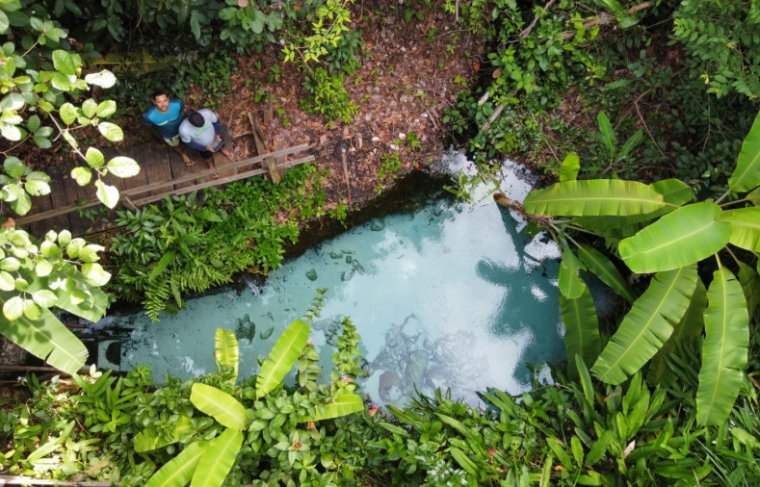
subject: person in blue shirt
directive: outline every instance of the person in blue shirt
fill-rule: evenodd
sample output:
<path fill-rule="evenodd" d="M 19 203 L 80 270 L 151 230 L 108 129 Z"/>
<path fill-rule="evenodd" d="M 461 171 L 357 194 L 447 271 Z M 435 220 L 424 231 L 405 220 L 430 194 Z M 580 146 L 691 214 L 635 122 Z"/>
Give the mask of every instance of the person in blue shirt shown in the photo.
<path fill-rule="evenodd" d="M 184 105 L 182 101 L 177 99 L 170 99 L 166 92 L 162 91 L 155 92 L 153 98 L 154 105 L 142 115 L 144 122 L 155 127 L 158 131 L 166 143 L 178 153 L 186 165 L 193 165 L 194 161 L 188 156 L 184 149 L 180 144 L 179 127 L 183 119 L 183 113 Z"/>

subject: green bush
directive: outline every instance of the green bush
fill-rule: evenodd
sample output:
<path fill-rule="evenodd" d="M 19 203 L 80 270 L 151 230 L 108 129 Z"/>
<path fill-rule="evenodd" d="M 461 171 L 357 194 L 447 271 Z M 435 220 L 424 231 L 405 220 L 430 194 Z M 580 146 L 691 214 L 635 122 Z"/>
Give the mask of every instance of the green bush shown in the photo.
<path fill-rule="evenodd" d="M 204 191 L 202 205 L 196 195 L 166 199 L 163 205 L 153 204 L 134 211 L 123 210 L 119 212 L 118 223 L 124 226 L 124 232 L 112 238 L 110 251 L 116 271 L 112 291 L 124 299 L 142 302 L 149 316 L 157 320 L 158 312 L 169 306 L 171 310 L 182 306 L 182 294 L 201 292 L 230 281 L 234 274 L 245 271 L 265 274 L 281 264 L 286 243 L 297 241 L 300 223 L 323 214 L 324 194 L 321 189 L 323 175 L 311 164 L 289 169 L 279 184 L 272 184 L 259 177 L 230 184 L 222 190 L 214 189 Z"/>

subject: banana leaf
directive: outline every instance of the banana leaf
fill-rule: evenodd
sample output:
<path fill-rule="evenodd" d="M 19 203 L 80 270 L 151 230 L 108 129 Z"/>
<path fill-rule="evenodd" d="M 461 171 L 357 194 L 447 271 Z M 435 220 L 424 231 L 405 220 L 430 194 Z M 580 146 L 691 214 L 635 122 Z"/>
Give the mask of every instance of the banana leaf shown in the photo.
<path fill-rule="evenodd" d="M 559 182 L 547 188 L 534 190 L 529 193 L 524 202 L 526 213 L 553 216 L 622 216 L 644 214 L 652 212 L 664 206 L 663 196 L 651 186 L 639 182 L 619 180 L 582 180 Z"/>
<path fill-rule="evenodd" d="M 559 293 L 569 299 L 574 299 L 579 298 L 586 288 L 586 285 L 578 274 L 583 265 L 567 246 L 563 244 L 562 258 L 559 271 L 558 279 Z"/>
<path fill-rule="evenodd" d="M 234 333 L 230 330 L 221 328 L 217 328 L 215 332 L 215 357 L 217 365 L 220 369 L 224 368 L 232 371 L 232 376 L 229 382 L 234 385 L 237 379 L 239 370 L 239 345 Z"/>
<path fill-rule="evenodd" d="M 749 132 L 745 138 L 738 158 L 736 167 L 728 181 L 729 188 L 733 191 L 739 193 L 749 191 L 760 185 L 760 113 L 758 113 Z"/>
<path fill-rule="evenodd" d="M 358 395 L 353 393 L 344 393 L 336 395 L 335 399 L 326 404 L 317 407 L 317 412 L 311 420 L 318 421 L 336 418 L 349 415 L 363 410 L 364 406 L 362 398 Z"/>
<path fill-rule="evenodd" d="M 749 207 L 724 211 L 718 218 L 720 221 L 727 222 L 731 225 L 731 230 L 730 243 L 738 247 L 755 252 L 760 251 L 760 207 Z"/>
<path fill-rule="evenodd" d="M 150 478 L 144 487 L 183 487 L 190 481 L 197 466 L 205 452 L 205 444 L 201 442 L 194 442 L 188 446 L 174 458 L 167 463 Z"/>
<path fill-rule="evenodd" d="M 688 307 L 683 317 L 680 321 L 674 328 L 674 332 L 653 359 L 651 360 L 647 379 L 653 383 L 659 383 L 666 375 L 669 368 L 667 358 L 670 353 L 672 353 L 676 343 L 683 342 L 690 339 L 701 337 L 702 331 L 704 327 L 704 311 L 707 305 L 707 298 L 705 286 L 700 279 L 697 279 L 696 287 Z"/>
<path fill-rule="evenodd" d="M 592 367 L 592 373 L 605 382 L 616 385 L 621 383 L 638 370 L 655 355 L 673 333 L 673 324 L 680 321 L 689 305 L 698 278 L 696 264 L 682 268 L 656 274 L 648 288 L 634 303 L 631 310 L 627 313 L 619 327 Z"/>
<path fill-rule="evenodd" d="M 212 417 L 223 426 L 240 431 L 247 428 L 249 421 L 247 417 L 245 407 L 232 396 L 221 390 L 209 385 L 198 383 L 192 385 L 190 401 L 199 410 Z"/>
<path fill-rule="evenodd" d="M 9 322 L 0 312 L 0 333 L 19 346 L 56 368 L 71 375 L 75 375 L 85 364 L 88 354 L 87 348 L 60 320 L 47 309 L 42 309 L 41 315 L 38 320 L 31 320 L 23 315 L 15 320 Z M 0 308 L 6 303 L 0 298 Z"/>
<path fill-rule="evenodd" d="M 579 246 L 579 254 L 580 258 L 588 270 L 598 277 L 602 281 L 630 303 L 636 299 L 631 288 L 611 261 L 606 256 L 590 246 L 584 245 Z"/>
<path fill-rule="evenodd" d="M 727 244 L 731 235 L 731 224 L 715 220 L 721 214 L 721 207 L 709 201 L 683 206 L 646 227 L 633 236 L 622 240 L 619 244 L 618 249 L 622 259 L 635 273 L 647 273 L 671 270 L 695 263 L 717 252 Z"/>
<path fill-rule="evenodd" d="M 288 327 L 276 342 L 269 355 L 262 365 L 256 380 L 256 397 L 261 398 L 279 386 L 283 379 L 292 368 L 305 348 L 310 332 L 309 326 L 301 320 L 296 320 Z"/>
<path fill-rule="evenodd" d="M 73 293 L 62 286 L 56 292 L 58 299 L 55 306 L 70 313 L 93 322 L 99 321 L 106 313 L 106 308 L 109 302 L 107 294 L 99 288 L 91 287 L 87 290 L 88 298 L 84 301 L 80 301 L 74 298 Z"/>
<path fill-rule="evenodd" d="M 568 373 L 571 378 L 578 378 L 578 373 L 575 361 L 571 357 L 579 356 L 587 366 L 597 358 L 600 348 L 600 340 L 597 315 L 592 296 L 587 287 L 583 284 L 583 292 L 577 299 L 568 299 L 560 293 L 560 308 L 565 330 L 564 341 L 568 359 Z"/>
<path fill-rule="evenodd" d="M 572 152 L 567 154 L 561 164 L 559 172 L 559 181 L 565 181 L 576 180 L 580 166 L 578 153 Z"/>
<path fill-rule="evenodd" d="M 720 426 L 726 421 L 740 390 L 748 362 L 749 334 L 749 321 L 746 302 L 741 286 L 731 271 L 721 266 L 713 275 L 713 280 L 708 289 L 708 306 L 705 312 L 705 338 L 702 348 L 702 364 L 699 374 L 699 384 L 696 397 L 697 411 L 697 421 L 701 424 Z"/>
<path fill-rule="evenodd" d="M 655 182 L 650 186 L 663 196 L 663 200 L 666 205 L 653 212 L 638 215 L 622 216 L 612 216 L 580 217 L 573 219 L 573 222 L 601 235 L 623 238 L 632 234 L 639 230 L 640 225 L 671 212 L 694 199 L 694 194 L 692 188 L 678 179 L 671 178 Z"/>
<path fill-rule="evenodd" d="M 208 443 L 205 453 L 198 464 L 193 475 L 191 483 L 191 487 L 221 487 L 232 467 L 241 448 L 243 439 L 243 434 L 239 431 L 231 429 L 226 429 L 223 433 Z"/>

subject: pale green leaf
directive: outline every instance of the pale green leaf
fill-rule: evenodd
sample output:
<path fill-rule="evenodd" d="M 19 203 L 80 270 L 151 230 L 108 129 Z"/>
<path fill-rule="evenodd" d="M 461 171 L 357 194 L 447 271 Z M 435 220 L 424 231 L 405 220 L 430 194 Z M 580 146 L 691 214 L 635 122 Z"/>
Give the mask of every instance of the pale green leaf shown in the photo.
<path fill-rule="evenodd" d="M 36 321 L 40 319 L 42 315 L 42 309 L 32 300 L 23 300 L 23 313 L 25 317 L 32 321 Z"/>
<path fill-rule="evenodd" d="M 97 189 L 96 191 L 96 195 L 101 202 L 109 208 L 112 209 L 118 204 L 119 198 L 119 193 L 118 189 L 114 186 L 103 183 L 102 180 L 98 179 L 94 183 Z"/>
<path fill-rule="evenodd" d="M 559 181 L 566 181 L 575 180 L 579 171 L 580 167 L 579 157 L 577 153 L 573 152 L 567 154 L 561 164 L 559 172 Z"/>
<path fill-rule="evenodd" d="M 527 213 L 554 216 L 620 216 L 642 214 L 653 212 L 664 206 L 663 196 L 651 186 L 634 181 L 614 180 L 582 180 L 561 182 L 544 189 L 534 190 L 529 193 L 524 202 L 525 209 Z"/>
<path fill-rule="evenodd" d="M 16 200 L 15 200 L 10 203 L 11 208 L 19 215 L 23 216 L 31 210 L 32 206 L 31 198 L 29 196 L 25 191 L 18 191 Z"/>
<path fill-rule="evenodd" d="M 105 161 L 104 155 L 101 151 L 94 147 L 89 147 L 85 154 L 85 160 L 89 166 L 96 169 L 102 167 Z"/>
<path fill-rule="evenodd" d="M 115 101 L 111 100 L 107 100 L 100 102 L 97 106 L 96 113 L 98 117 L 106 118 L 114 114 L 116 110 L 117 106 Z"/>
<path fill-rule="evenodd" d="M 16 157 L 8 157 L 4 160 L 3 167 L 6 174 L 13 178 L 21 178 L 27 170 L 26 166 L 23 164 L 21 160 Z"/>
<path fill-rule="evenodd" d="M 649 359 L 653 357 L 673 333 L 673 325 L 681 320 L 689 305 L 698 277 L 695 265 L 656 274 L 650 283 L 648 288 L 634 303 L 617 330 L 594 364 L 591 372 L 604 382 L 614 384 L 620 384 L 644 365 Z"/>
<path fill-rule="evenodd" d="M 82 104 L 81 108 L 83 113 L 85 117 L 90 118 L 96 115 L 97 103 L 92 99 L 86 99 Z"/>
<path fill-rule="evenodd" d="M 59 109 L 59 114 L 63 122 L 67 125 L 71 125 L 77 118 L 77 111 L 73 104 L 67 102 L 62 105 Z"/>
<path fill-rule="evenodd" d="M 87 281 L 96 286 L 101 287 L 109 282 L 111 274 L 103 269 L 103 267 L 98 263 L 87 263 L 82 265 L 81 270 Z"/>
<path fill-rule="evenodd" d="M 719 426 L 725 422 L 729 415 L 740 390 L 748 362 L 749 334 L 749 321 L 746 302 L 741 286 L 732 273 L 724 267 L 720 267 L 714 274 L 707 293 L 708 306 L 705 312 L 705 338 L 702 348 L 702 363 L 699 375 L 699 384 L 696 397 L 697 411 L 698 423 Z"/>
<path fill-rule="evenodd" d="M 15 288 L 15 280 L 11 274 L 5 271 L 0 271 L 0 291 L 13 291 Z"/>
<path fill-rule="evenodd" d="M 635 297 L 632 290 L 613 263 L 604 255 L 592 247 L 585 245 L 580 245 L 578 250 L 580 259 L 585 264 L 587 269 L 599 278 L 603 282 L 615 291 L 619 295 L 626 299 L 629 303 L 634 301 Z"/>
<path fill-rule="evenodd" d="M 84 80 L 89 84 L 98 86 L 105 89 L 110 88 L 116 83 L 116 78 L 113 73 L 105 69 L 101 71 L 96 73 L 92 73 L 85 75 Z"/>
<path fill-rule="evenodd" d="M 740 261 L 739 266 L 738 278 L 742 286 L 747 304 L 748 313 L 750 317 L 754 316 L 760 302 L 760 277 L 755 269 L 745 263 Z"/>
<path fill-rule="evenodd" d="M 601 343 L 598 326 L 598 320 L 591 293 L 585 285 L 582 293 L 577 299 L 569 299 L 560 294 L 560 311 L 565 330 L 564 339 L 567 357 L 579 356 L 586 365 L 591 365 L 598 355 Z M 572 377 L 577 377 L 578 373 L 575 361 L 568 358 L 568 374 Z"/>
<path fill-rule="evenodd" d="M 27 179 L 26 183 L 24 184 L 24 188 L 29 195 L 34 196 L 40 196 L 49 194 L 51 190 L 50 186 L 47 182 L 31 179 Z"/>
<path fill-rule="evenodd" d="M 107 166 L 110 173 L 120 178 L 130 178 L 140 173 L 140 167 L 134 159 L 123 156 L 117 156 L 108 161 Z"/>
<path fill-rule="evenodd" d="M 745 138 L 738 158 L 736 167 L 728 181 L 729 188 L 733 191 L 739 193 L 749 191 L 760 185 L 760 113 L 758 113 L 749 132 Z"/>
<path fill-rule="evenodd" d="M 711 202 L 702 202 L 682 207 L 646 227 L 633 236 L 622 240 L 619 244 L 618 249 L 622 259 L 635 273 L 649 273 L 674 269 L 695 263 L 716 253 L 727 244 L 731 235 L 731 225 L 717 220 L 722 208 Z"/>
<path fill-rule="evenodd" d="M 123 132 L 121 128 L 117 125 L 110 122 L 100 122 L 98 125 L 98 129 L 101 134 L 108 140 L 112 142 L 119 142 L 123 140 Z"/>
<path fill-rule="evenodd" d="M 760 207 L 749 207 L 725 211 L 719 216 L 718 220 L 729 223 L 731 227 L 730 243 L 738 247 L 755 252 L 760 252 Z"/>
<path fill-rule="evenodd" d="M 230 471 L 241 448 L 243 439 L 243 434 L 239 431 L 232 429 L 227 429 L 216 438 L 210 441 L 203 456 L 197 466 L 191 482 L 191 487 L 221 487 Z"/>
<path fill-rule="evenodd" d="M 53 51 L 52 56 L 54 68 L 61 73 L 67 76 L 75 75 L 78 65 L 75 55 L 64 50 L 59 49 Z"/>
<path fill-rule="evenodd" d="M 230 381 L 233 385 L 237 380 L 239 363 L 239 345 L 235 335 L 231 330 L 221 328 L 217 328 L 215 332 L 215 356 L 218 368 L 226 368 L 232 371 L 232 376 Z"/>
<path fill-rule="evenodd" d="M 39 305 L 46 309 L 51 307 L 55 305 L 57 301 L 57 297 L 56 294 L 49 290 L 39 290 L 32 293 L 32 297 L 35 302 Z"/>
<path fill-rule="evenodd" d="M 71 177 L 76 181 L 78 185 L 82 186 L 86 186 L 91 181 L 92 177 L 92 172 L 88 167 L 79 166 L 72 169 L 71 173 Z"/>
<path fill-rule="evenodd" d="M 194 442 L 188 446 L 174 458 L 166 464 L 151 477 L 145 485 L 145 487 L 184 487 L 191 479 L 196 468 L 206 451 L 206 445 L 200 442 Z"/>
<path fill-rule="evenodd" d="M 53 269 L 53 265 L 47 260 L 40 260 L 35 266 L 35 274 L 39 277 L 44 277 L 49 276 Z"/>
<path fill-rule="evenodd" d="M 23 313 L 23 308 L 24 300 L 18 296 L 14 296 L 4 303 L 3 308 L 3 314 L 7 320 L 11 320 L 12 321 L 17 320 L 22 317 Z M 15 288 L 15 279 L 14 281 L 14 290 Z"/>
<path fill-rule="evenodd" d="M 261 369 L 256 379 L 256 394 L 257 398 L 263 397 L 280 385 L 283 379 L 292 368 L 300 356 L 306 345 L 310 331 L 309 326 L 301 320 L 295 320 L 282 334 L 275 344 L 266 360 L 262 364 Z"/>
<path fill-rule="evenodd" d="M 246 414 L 245 407 L 232 396 L 217 388 L 196 382 L 192 387 L 190 400 L 195 407 L 206 414 L 212 417 L 218 422 L 224 426 L 239 431 L 244 430 L 248 425 L 248 420 Z"/>

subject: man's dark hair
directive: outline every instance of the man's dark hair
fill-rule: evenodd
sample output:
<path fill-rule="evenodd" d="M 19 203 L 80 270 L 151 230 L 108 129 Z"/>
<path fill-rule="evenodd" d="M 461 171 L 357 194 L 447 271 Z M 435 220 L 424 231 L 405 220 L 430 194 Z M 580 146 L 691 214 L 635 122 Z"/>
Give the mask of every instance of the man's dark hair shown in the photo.
<path fill-rule="evenodd" d="M 169 97 L 168 93 L 164 90 L 158 90 L 153 92 L 152 99 L 155 100 L 158 96 L 165 95 L 168 97 Z"/>
<path fill-rule="evenodd" d="M 192 125 L 196 127 L 203 127 L 205 123 L 205 119 L 199 112 L 195 111 L 189 111 L 186 116 Z"/>

